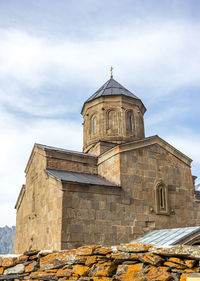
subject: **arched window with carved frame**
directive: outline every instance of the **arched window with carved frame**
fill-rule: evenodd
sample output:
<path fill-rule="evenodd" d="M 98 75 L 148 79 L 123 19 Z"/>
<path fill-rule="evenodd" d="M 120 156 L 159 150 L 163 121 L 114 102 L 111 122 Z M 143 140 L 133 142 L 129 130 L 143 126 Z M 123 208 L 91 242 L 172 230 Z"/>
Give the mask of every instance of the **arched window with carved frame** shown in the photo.
<path fill-rule="evenodd" d="M 132 110 L 128 110 L 126 113 L 126 132 L 129 136 L 129 134 L 134 134 L 134 123 L 133 112 Z"/>
<path fill-rule="evenodd" d="M 107 133 L 112 135 L 118 133 L 118 114 L 116 110 L 114 109 L 109 109 L 106 113 L 106 127 Z"/>
<path fill-rule="evenodd" d="M 156 214 L 170 215 L 169 214 L 169 205 L 168 194 L 168 190 L 166 186 L 163 182 L 164 181 L 160 180 L 156 183 L 154 190 L 155 196 L 155 208 Z"/>
<path fill-rule="evenodd" d="M 98 122 L 97 117 L 95 112 L 91 117 L 90 120 L 90 134 L 92 135 L 96 135 L 98 130 Z"/>

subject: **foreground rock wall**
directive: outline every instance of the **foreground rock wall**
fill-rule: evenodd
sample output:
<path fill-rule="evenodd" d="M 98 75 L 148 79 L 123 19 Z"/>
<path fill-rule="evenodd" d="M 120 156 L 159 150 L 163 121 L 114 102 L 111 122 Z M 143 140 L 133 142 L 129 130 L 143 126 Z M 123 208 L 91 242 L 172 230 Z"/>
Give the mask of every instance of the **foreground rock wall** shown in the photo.
<path fill-rule="evenodd" d="M 94 245 L 81 247 L 73 250 L 66 250 L 58 252 L 46 251 L 27 251 L 22 255 L 4 256 L 0 256 L 0 280 L 55 280 L 62 281 L 66 280 L 95 281 L 109 281 L 113 280 L 124 281 L 143 281 L 162 280 L 167 281 L 171 280 L 178 281 L 183 281 L 187 280 L 187 276 L 199 272 L 200 247 L 184 246 L 177 246 L 169 248 L 158 248 L 138 243 L 133 244 L 123 244 L 116 246 L 106 247 Z"/>

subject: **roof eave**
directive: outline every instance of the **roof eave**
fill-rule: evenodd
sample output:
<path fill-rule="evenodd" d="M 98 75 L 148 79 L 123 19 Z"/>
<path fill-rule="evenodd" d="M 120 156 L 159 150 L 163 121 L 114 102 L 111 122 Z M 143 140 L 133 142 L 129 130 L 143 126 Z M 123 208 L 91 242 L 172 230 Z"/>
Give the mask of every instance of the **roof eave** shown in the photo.
<path fill-rule="evenodd" d="M 147 111 L 147 110 L 143 103 L 141 99 L 132 97 L 131 96 L 127 96 L 122 94 L 110 94 L 112 95 L 108 95 L 97 97 L 91 100 L 87 101 L 85 101 L 81 110 L 81 114 L 83 115 L 83 112 L 86 104 L 90 104 L 89 103 L 94 101 L 95 100 L 102 98 L 113 97 L 119 96 L 122 97 L 126 97 L 133 100 L 137 100 L 140 101 L 141 105 L 142 105 L 142 109 L 141 110 L 143 114 Z"/>

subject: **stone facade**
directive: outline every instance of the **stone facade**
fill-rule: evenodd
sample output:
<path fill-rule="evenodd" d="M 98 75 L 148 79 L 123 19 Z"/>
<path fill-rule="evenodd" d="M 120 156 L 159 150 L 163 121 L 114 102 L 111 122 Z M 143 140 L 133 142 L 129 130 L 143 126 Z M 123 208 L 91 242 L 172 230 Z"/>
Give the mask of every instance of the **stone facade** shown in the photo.
<path fill-rule="evenodd" d="M 193 179 L 190 166 L 192 160 L 157 136 L 145 138 L 143 116 L 146 110 L 141 100 L 117 83 L 114 79 L 110 79 L 103 87 L 106 92 L 97 91 L 98 96 L 88 100 L 84 105 L 82 111 L 84 119 L 84 140 L 83 153 L 35 144 L 26 168 L 26 183 L 22 188 L 16 204 L 17 214 L 15 245 L 15 252 L 22 252 L 27 249 L 53 249 L 58 250 L 77 247 L 89 244 L 117 244 L 130 241 L 149 230 L 167 228 L 182 227 L 200 225 L 200 208 L 199 201 L 195 199 Z"/>

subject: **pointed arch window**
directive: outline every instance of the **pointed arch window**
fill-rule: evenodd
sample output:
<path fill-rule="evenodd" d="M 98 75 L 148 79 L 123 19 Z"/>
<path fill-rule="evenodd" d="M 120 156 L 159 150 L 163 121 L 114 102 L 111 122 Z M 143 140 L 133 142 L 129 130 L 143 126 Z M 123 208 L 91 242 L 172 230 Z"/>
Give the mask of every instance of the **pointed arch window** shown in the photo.
<path fill-rule="evenodd" d="M 169 213 L 168 193 L 168 189 L 167 188 L 162 181 L 160 181 L 156 184 L 155 189 L 155 206 L 156 214 L 161 214 L 168 215 Z"/>

